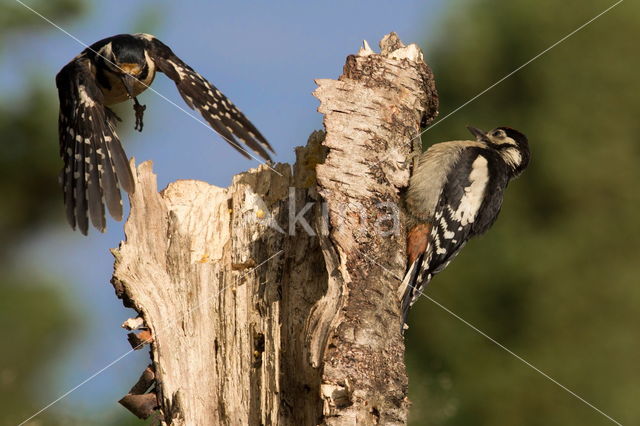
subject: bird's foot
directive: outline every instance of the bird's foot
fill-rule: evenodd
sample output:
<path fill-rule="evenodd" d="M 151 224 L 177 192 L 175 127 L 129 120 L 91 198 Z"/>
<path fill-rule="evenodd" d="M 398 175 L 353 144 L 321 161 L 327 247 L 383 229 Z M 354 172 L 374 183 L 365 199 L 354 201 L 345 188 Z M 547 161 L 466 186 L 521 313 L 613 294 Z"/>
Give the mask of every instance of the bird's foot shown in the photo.
<path fill-rule="evenodd" d="M 139 131 L 141 132 L 143 128 L 143 120 L 144 112 L 146 109 L 146 105 L 143 105 L 138 102 L 136 98 L 134 98 L 134 104 L 135 118 L 136 120 L 134 129 Z"/>

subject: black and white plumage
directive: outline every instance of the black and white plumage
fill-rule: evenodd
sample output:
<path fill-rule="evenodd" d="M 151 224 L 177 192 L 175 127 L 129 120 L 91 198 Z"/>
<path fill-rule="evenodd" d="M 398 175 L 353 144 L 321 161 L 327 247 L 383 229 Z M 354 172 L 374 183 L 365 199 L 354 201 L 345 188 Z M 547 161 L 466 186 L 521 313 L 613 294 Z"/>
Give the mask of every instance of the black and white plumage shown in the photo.
<path fill-rule="evenodd" d="M 100 232 L 105 230 L 105 203 L 111 215 L 117 220 L 122 219 L 122 205 L 120 188 L 131 194 L 136 189 L 128 160 L 115 131 L 116 123 L 119 119 L 107 106 L 133 99 L 137 130 L 142 130 L 145 106 L 141 105 L 136 97 L 150 86 L 159 70 L 174 81 L 179 92 L 188 105 L 199 112 L 212 128 L 243 155 L 250 158 L 244 146 L 252 150 L 265 160 L 271 160 L 268 151 L 274 152 L 272 147 L 251 122 L 215 87 L 174 54 L 170 48 L 153 36 L 146 34 L 121 34 L 98 41 L 83 51 L 63 68 L 56 77 L 60 105 L 59 128 L 60 152 L 64 165 L 61 175 L 67 219 L 73 228 L 78 227 L 83 234 L 87 233 L 89 220 Z"/>
<path fill-rule="evenodd" d="M 527 137 L 516 130 L 506 127 L 501 127 L 486 133 L 473 127 L 467 127 L 476 137 L 476 141 L 454 141 L 435 144 L 422 154 L 411 177 L 406 199 L 410 220 L 410 229 L 407 240 L 408 269 L 402 284 L 399 289 L 405 321 L 409 308 L 419 297 L 423 289 L 435 274 L 439 273 L 453 260 L 469 239 L 487 231 L 496 220 L 502 204 L 504 191 L 510 180 L 520 175 L 529 164 L 530 152 Z"/>

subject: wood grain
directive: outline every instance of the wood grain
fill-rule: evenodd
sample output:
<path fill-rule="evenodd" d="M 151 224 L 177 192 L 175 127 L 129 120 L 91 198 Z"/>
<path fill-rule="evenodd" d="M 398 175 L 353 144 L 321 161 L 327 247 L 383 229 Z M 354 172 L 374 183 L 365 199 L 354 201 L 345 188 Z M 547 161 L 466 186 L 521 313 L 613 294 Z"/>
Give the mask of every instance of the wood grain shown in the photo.
<path fill-rule="evenodd" d="M 401 192 L 408 182 L 413 155 L 420 150 L 419 129 L 437 114 L 437 97 L 431 73 L 416 45 L 404 46 L 393 32 L 381 41 L 381 55 L 366 48 L 348 58 L 339 80 L 318 80 L 319 111 L 324 114 L 325 132 L 314 132 L 305 147 L 296 148 L 296 164 L 264 165 L 235 176 L 228 189 L 193 180 L 176 181 L 159 193 L 150 161 L 135 167 L 136 192 L 130 196 L 132 212 L 125 226 L 126 239 L 113 253 L 116 258 L 112 283 L 125 305 L 134 308 L 145 322 L 135 321 L 136 327 L 148 330 L 152 336 L 151 351 L 160 423 L 178 425 L 287 425 L 406 424 L 408 404 L 400 310 L 396 291 L 405 267 L 405 228 L 400 216 L 390 221 L 390 211 L 401 211 Z"/>

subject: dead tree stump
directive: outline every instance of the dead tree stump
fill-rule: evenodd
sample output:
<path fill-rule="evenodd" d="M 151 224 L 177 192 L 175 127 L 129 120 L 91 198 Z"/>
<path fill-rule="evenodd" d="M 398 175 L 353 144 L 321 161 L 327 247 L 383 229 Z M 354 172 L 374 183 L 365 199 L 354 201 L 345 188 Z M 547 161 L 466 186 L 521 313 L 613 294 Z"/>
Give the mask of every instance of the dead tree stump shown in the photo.
<path fill-rule="evenodd" d="M 401 212 L 401 191 L 408 183 L 413 154 L 420 151 L 419 129 L 437 114 L 438 101 L 432 74 L 416 45 L 404 46 L 393 32 L 380 42 L 381 54 L 374 53 L 366 43 L 357 55 L 349 56 L 339 80 L 318 80 L 319 111 L 323 113 L 325 132 L 313 132 L 306 147 L 296 148 L 296 164 L 264 165 L 234 177 L 231 187 L 222 189 L 199 181 L 185 180 L 172 183 L 159 194 L 150 161 L 135 169 L 136 191 L 131 197 L 131 214 L 125 226 L 126 241 L 112 251 L 116 259 L 112 281 L 119 297 L 141 315 L 139 320 L 130 320 L 124 325 L 143 334 L 129 336 L 135 347 L 150 342 L 152 364 L 122 403 L 142 418 L 154 408 L 161 424 L 184 425 L 303 425 L 406 424 L 408 404 L 400 309 L 396 291 L 405 267 L 405 235 Z"/>

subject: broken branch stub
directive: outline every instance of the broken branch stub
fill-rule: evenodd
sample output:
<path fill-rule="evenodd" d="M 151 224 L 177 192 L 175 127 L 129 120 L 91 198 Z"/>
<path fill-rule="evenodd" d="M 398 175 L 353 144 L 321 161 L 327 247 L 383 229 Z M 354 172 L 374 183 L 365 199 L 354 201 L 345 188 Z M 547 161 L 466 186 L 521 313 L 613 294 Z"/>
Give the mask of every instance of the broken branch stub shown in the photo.
<path fill-rule="evenodd" d="M 229 188 L 219 188 L 200 181 L 177 181 L 159 193 L 149 161 L 135 169 L 136 191 L 131 197 L 131 214 L 125 226 L 126 240 L 113 252 L 116 259 L 112 281 L 120 298 L 138 312 L 149 332 L 159 419 L 164 424 L 182 425 L 253 424 L 405 424 L 407 413 L 407 381 L 403 360 L 404 347 L 400 331 L 401 317 L 396 292 L 404 267 L 404 231 L 400 213 L 400 192 L 408 183 L 412 154 L 420 150 L 419 128 L 437 114 L 437 98 L 432 75 L 416 45 L 404 46 L 393 33 L 382 39 L 380 55 L 364 47 L 358 55 L 348 57 L 342 77 L 336 80 L 319 80 L 315 95 L 320 101 L 326 132 L 314 132 L 305 147 L 296 149 L 297 162 L 293 165 L 262 166 L 236 176 Z"/>

